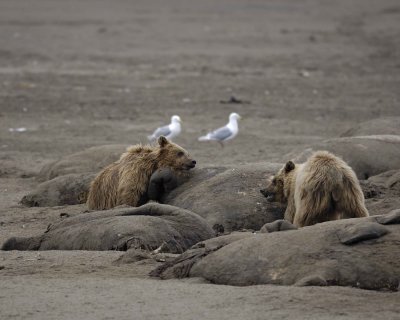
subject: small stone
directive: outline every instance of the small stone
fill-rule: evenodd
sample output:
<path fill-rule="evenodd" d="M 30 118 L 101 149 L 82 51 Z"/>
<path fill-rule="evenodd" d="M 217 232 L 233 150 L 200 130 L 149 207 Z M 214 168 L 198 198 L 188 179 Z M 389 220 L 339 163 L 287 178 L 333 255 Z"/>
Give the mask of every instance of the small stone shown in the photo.
<path fill-rule="evenodd" d="M 317 39 L 316 39 L 315 35 L 310 35 L 309 37 L 309 41 L 312 42 L 316 42 Z"/>
<path fill-rule="evenodd" d="M 310 78 L 310 72 L 309 72 L 306 70 L 301 70 L 299 73 L 300 76 L 308 78 L 309 76 Z"/>
<path fill-rule="evenodd" d="M 250 102 L 251 101 L 247 101 L 236 98 L 235 96 L 231 96 L 228 100 L 220 100 L 220 103 L 225 104 L 249 104 Z"/>
<path fill-rule="evenodd" d="M 103 26 L 101 27 L 99 27 L 97 31 L 99 33 L 106 33 L 107 32 L 107 28 Z"/>

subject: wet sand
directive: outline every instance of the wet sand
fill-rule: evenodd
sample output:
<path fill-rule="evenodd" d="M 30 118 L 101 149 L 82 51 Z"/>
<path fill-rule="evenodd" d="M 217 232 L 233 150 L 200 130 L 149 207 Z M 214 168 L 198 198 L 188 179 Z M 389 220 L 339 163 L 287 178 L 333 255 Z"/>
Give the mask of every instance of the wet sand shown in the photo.
<path fill-rule="evenodd" d="M 43 164 L 94 145 L 146 143 L 146 137 L 156 127 L 167 122 L 172 114 L 179 114 L 183 121 L 183 133 L 175 141 L 189 150 L 200 165 L 240 164 L 264 161 L 283 162 L 286 154 L 327 138 L 336 137 L 361 122 L 376 118 L 400 115 L 400 6 L 398 1 L 253 1 L 78 1 L 18 1 L 4 0 L 0 5 L 0 243 L 12 236 L 28 236 L 43 233 L 49 224 L 60 220 L 63 212 L 73 215 L 85 212 L 85 205 L 50 208 L 25 208 L 18 201 L 38 184 L 37 175 Z M 148 278 L 147 274 L 156 264 L 148 260 L 126 265 L 114 264 L 121 252 L 50 251 L 38 252 L 0 252 L 0 319 L 213 319 L 395 319 L 399 317 L 399 294 L 334 287 L 321 288 L 313 287 L 304 288 L 271 286 L 234 287 L 205 284 L 199 280 L 161 281 Z M 226 123 L 230 112 L 238 112 L 242 117 L 239 135 L 222 149 L 218 144 L 197 142 L 197 137 Z M 219 103 L 232 97 L 246 101 L 240 104 Z M 26 128 L 25 132 L 15 132 L 16 128 Z"/>

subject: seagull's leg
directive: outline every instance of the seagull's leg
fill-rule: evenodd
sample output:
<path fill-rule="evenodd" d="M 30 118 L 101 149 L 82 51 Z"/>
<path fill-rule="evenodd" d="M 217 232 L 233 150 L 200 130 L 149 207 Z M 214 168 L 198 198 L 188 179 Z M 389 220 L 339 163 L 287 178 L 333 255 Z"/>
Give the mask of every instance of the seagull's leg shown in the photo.
<path fill-rule="evenodd" d="M 220 143 L 221 148 L 224 148 L 224 145 L 222 141 L 218 141 L 219 145 Z"/>

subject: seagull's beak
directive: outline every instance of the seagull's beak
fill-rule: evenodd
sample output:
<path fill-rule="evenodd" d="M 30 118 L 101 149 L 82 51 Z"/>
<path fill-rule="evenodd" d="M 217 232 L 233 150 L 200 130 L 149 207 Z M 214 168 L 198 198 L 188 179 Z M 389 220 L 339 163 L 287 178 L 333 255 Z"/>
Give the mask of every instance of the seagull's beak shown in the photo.
<path fill-rule="evenodd" d="M 238 118 L 240 120 L 243 118 L 239 115 Z"/>

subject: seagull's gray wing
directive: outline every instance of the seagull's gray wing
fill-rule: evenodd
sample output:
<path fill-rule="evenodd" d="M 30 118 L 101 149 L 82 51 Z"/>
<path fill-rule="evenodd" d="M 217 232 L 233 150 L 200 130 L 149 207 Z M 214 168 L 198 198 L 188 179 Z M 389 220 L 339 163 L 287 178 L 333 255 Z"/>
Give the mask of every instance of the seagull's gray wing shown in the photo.
<path fill-rule="evenodd" d="M 210 133 L 209 137 L 214 140 L 223 141 L 228 138 L 232 135 L 232 132 L 228 127 L 224 126 L 226 127 L 222 127 Z"/>
<path fill-rule="evenodd" d="M 171 130 L 170 130 L 168 125 L 166 126 L 162 126 L 164 127 L 157 128 L 153 135 L 156 137 L 162 136 L 166 136 L 165 137 L 171 134 Z"/>

